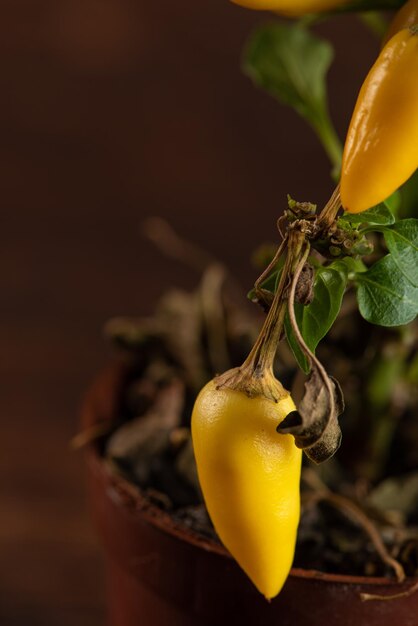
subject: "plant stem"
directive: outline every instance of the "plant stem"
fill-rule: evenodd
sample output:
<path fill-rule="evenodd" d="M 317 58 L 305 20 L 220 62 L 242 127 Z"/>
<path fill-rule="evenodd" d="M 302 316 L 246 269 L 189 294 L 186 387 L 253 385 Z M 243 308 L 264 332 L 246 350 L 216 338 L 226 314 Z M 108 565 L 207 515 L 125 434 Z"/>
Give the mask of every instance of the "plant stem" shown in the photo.
<path fill-rule="evenodd" d="M 261 286 L 263 282 L 268 276 L 272 270 L 278 262 L 281 255 L 287 243 L 287 234 L 283 239 L 273 258 L 267 267 L 257 279 L 254 285 L 254 289 L 257 294 L 261 291 Z"/>
<path fill-rule="evenodd" d="M 335 189 L 331 197 L 318 217 L 317 222 L 318 226 L 322 229 L 326 229 L 330 227 L 334 221 L 336 217 L 341 206 L 340 189 L 340 185 L 338 184 Z"/>
<path fill-rule="evenodd" d="M 289 276 L 293 269 L 295 262 L 299 257 L 304 239 L 298 231 L 290 231 L 288 241 L 286 259 L 274 297 L 272 304 L 259 335 L 251 351 L 242 367 L 250 367 L 255 372 L 262 372 L 266 371 L 273 372 L 273 365 L 278 343 L 282 334 L 287 303 L 284 297 L 289 280 Z"/>
<path fill-rule="evenodd" d="M 216 378 L 216 384 L 217 388 L 227 387 L 245 393 L 250 397 L 263 396 L 276 402 L 289 394 L 275 377 L 273 367 L 278 344 L 283 334 L 284 322 L 287 306 L 287 291 L 289 287 L 291 278 L 300 260 L 306 239 L 304 233 L 297 229 L 291 229 L 288 235 L 285 261 L 273 301 L 258 337 L 250 353 L 241 367 L 228 371 Z"/>
<path fill-rule="evenodd" d="M 267 316 L 253 348 L 241 367 L 229 370 L 215 378 L 217 389 L 225 387 L 246 393 L 250 397 L 263 396 L 276 402 L 287 394 L 275 377 L 273 367 L 278 344 L 282 336 L 286 311 L 289 310 L 293 328 L 299 339 L 300 344 L 310 356 L 311 362 L 315 364 L 322 377 L 330 395 L 332 407 L 334 400 L 333 390 L 325 372 L 305 344 L 297 326 L 293 310 L 296 285 L 303 267 L 308 257 L 310 248 L 309 240 L 313 231 L 317 235 L 331 227 L 341 206 L 339 186 L 338 184 L 330 199 L 316 220 L 314 231 L 306 219 L 298 219 L 288 224 L 287 232 L 273 260 L 255 284 L 255 290 L 259 292 L 261 283 L 277 262 L 282 251 L 286 248 L 286 257 L 277 287 Z"/>
<path fill-rule="evenodd" d="M 288 303 L 288 313 L 293 332 L 297 340 L 299 347 L 302 351 L 307 359 L 311 367 L 315 369 L 323 384 L 328 393 L 330 410 L 329 411 L 329 419 L 335 411 L 335 396 L 333 386 L 329 377 L 324 367 L 307 345 L 298 326 L 296 318 L 294 306 L 295 302 L 295 292 L 301 271 L 308 258 L 310 250 L 310 246 L 308 243 L 304 252 L 300 257 L 294 271 L 294 275 L 292 281 L 289 292 Z"/>
<path fill-rule="evenodd" d="M 388 27 L 388 23 L 384 18 L 379 11 L 368 11 L 363 13 L 359 13 L 358 16 L 359 18 L 380 41 L 383 38 L 387 31 Z"/>
<path fill-rule="evenodd" d="M 329 114 L 326 110 L 321 116 L 311 122 L 312 126 L 318 137 L 333 167 L 332 174 L 334 180 L 338 180 L 341 168 L 342 152 L 342 145 Z"/>
<path fill-rule="evenodd" d="M 362 601 L 374 601 L 372 600 L 380 601 L 388 601 L 395 600 L 408 597 L 418 592 L 418 581 L 412 585 L 406 590 L 395 594 L 383 595 L 376 594 L 360 593 L 360 597 Z"/>

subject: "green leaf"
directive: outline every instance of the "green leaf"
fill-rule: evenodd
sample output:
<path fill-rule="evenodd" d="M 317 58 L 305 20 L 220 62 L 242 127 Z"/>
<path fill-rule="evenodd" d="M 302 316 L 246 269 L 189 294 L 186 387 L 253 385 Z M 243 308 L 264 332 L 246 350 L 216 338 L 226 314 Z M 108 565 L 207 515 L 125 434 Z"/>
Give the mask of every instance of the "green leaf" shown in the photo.
<path fill-rule="evenodd" d="M 376 263 L 365 272 L 357 274 L 357 280 L 358 284 L 357 295 L 360 313 L 368 321 L 374 324 L 389 327 L 402 325 L 411 322 L 418 313 L 418 287 L 411 282 L 406 274 L 402 271 L 393 255 L 389 254 Z"/>
<path fill-rule="evenodd" d="M 401 206 L 402 200 L 402 198 L 400 190 L 398 189 L 389 196 L 384 202 L 389 209 L 392 213 L 393 215 L 397 217 Z"/>
<path fill-rule="evenodd" d="M 314 289 L 314 298 L 311 304 L 304 307 L 302 325 L 302 334 L 309 348 L 314 352 L 320 340 L 324 337 L 331 327 L 335 320 L 340 310 L 347 282 L 347 273 L 338 267 L 332 264 L 326 267 L 317 268 Z"/>
<path fill-rule="evenodd" d="M 317 267 L 314 286 L 314 298 L 309 306 L 295 305 L 295 313 L 300 331 L 309 349 L 314 353 L 319 342 L 328 332 L 338 315 L 347 283 L 347 275 L 350 267 L 342 261 L 337 261 L 330 266 Z M 288 317 L 285 321 L 286 336 L 292 351 L 300 366 L 305 372 L 309 372 L 309 366 L 306 358 L 300 349 L 295 338 Z"/>
<path fill-rule="evenodd" d="M 333 58 L 333 49 L 330 43 L 315 36 L 299 23 L 281 23 L 277 22 L 260 26 L 250 38 L 244 51 L 243 70 L 257 86 L 263 88 L 283 104 L 292 107 L 310 124 L 320 140 L 334 168 L 335 173 L 339 172 L 341 164 L 342 146 L 329 115 L 327 103 L 327 94 L 325 77 Z"/>
<path fill-rule="evenodd" d="M 386 243 L 395 263 L 396 263 L 399 269 L 415 287 L 418 287 L 418 220 L 411 218 L 396 222 L 392 227 L 383 231 Z"/>
<path fill-rule="evenodd" d="M 367 270 L 367 267 L 361 259 L 357 259 L 352 257 L 347 256 L 340 259 L 334 260 L 330 267 L 346 274 L 350 280 L 353 275 Z"/>
<path fill-rule="evenodd" d="M 418 217 L 418 169 L 416 172 L 411 176 L 409 180 L 405 182 L 400 189 L 401 200 L 401 204 L 400 208 L 399 213 L 401 217 Z"/>
<path fill-rule="evenodd" d="M 310 370 L 310 366 L 308 360 L 299 346 L 298 342 L 293 332 L 288 313 L 286 312 L 284 324 L 285 331 L 287 340 L 290 348 L 299 366 L 304 372 L 306 374 L 308 374 Z M 295 315 L 299 329 L 302 329 L 303 311 L 303 305 L 295 303 Z"/>
<path fill-rule="evenodd" d="M 299 24 L 270 23 L 261 27 L 253 34 L 247 46 L 244 61 L 244 70 L 257 85 L 262 87 L 284 104 L 291 106 L 297 110 L 301 115 L 309 120 L 316 116 L 326 108 L 326 97 L 325 76 L 333 57 L 333 49 L 329 43 L 318 38 Z"/>
<path fill-rule="evenodd" d="M 392 225 L 395 221 L 394 216 L 388 205 L 387 200 L 363 212 L 356 214 L 344 213 L 341 219 L 352 224 L 361 224 L 366 223 L 380 225 Z"/>

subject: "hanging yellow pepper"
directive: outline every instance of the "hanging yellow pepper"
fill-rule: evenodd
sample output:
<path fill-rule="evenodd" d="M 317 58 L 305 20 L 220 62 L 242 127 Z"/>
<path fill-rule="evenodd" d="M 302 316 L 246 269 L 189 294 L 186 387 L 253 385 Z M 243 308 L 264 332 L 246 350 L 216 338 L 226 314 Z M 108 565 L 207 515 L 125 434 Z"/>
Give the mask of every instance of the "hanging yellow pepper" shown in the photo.
<path fill-rule="evenodd" d="M 356 213 L 361 212 L 383 201 L 408 179 L 418 167 L 418 28 L 412 27 L 400 31 L 386 44 L 369 73 L 360 91 L 348 131 L 342 162 L 341 187 L 341 198 L 344 208 L 349 212 Z"/>
<path fill-rule="evenodd" d="M 285 15 L 294 17 L 310 13 L 317 13 L 330 10 L 347 4 L 353 0 L 231 0 L 235 3 L 251 9 L 273 11 Z"/>
<path fill-rule="evenodd" d="M 282 387 L 282 396 L 275 402 L 263 396 L 249 397 L 244 392 L 226 387 L 217 389 L 216 380 L 208 383 L 199 394 L 192 414 L 192 436 L 199 478 L 209 515 L 221 540 L 261 593 L 267 598 L 272 598 L 279 593 L 288 575 L 293 560 L 300 509 L 299 485 L 301 466 L 301 450 L 296 447 L 294 439 L 291 435 L 280 435 L 275 431 L 278 425 L 295 407 L 290 395 Z"/>

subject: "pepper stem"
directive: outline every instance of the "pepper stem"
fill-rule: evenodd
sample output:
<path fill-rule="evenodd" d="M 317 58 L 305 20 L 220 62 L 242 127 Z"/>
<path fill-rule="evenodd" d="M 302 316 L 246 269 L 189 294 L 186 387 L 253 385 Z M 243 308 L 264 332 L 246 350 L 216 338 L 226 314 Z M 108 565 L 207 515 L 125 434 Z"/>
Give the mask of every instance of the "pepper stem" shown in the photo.
<path fill-rule="evenodd" d="M 246 393 L 250 398 L 262 395 L 271 400 L 277 402 L 289 394 L 274 376 L 273 366 L 278 344 L 283 334 L 284 322 L 287 306 L 287 292 L 290 285 L 291 279 L 302 253 L 305 241 L 305 235 L 296 229 L 291 229 L 288 234 L 287 241 L 285 262 L 280 277 L 273 301 L 258 337 L 251 351 L 241 367 L 229 371 L 216 378 L 217 388 L 227 387 Z"/>
<path fill-rule="evenodd" d="M 340 194 L 340 184 L 338 184 L 335 189 L 333 193 L 325 206 L 319 215 L 317 219 L 317 225 L 323 230 L 328 229 L 334 222 L 339 210 L 342 206 Z"/>
<path fill-rule="evenodd" d="M 330 199 L 315 221 L 315 229 L 308 225 L 307 220 L 301 219 L 288 223 L 287 230 L 282 242 L 269 266 L 255 283 L 256 291 L 262 291 L 261 286 L 262 282 L 269 274 L 276 264 L 281 253 L 285 250 L 285 261 L 271 305 L 258 337 L 251 351 L 241 367 L 229 370 L 215 378 L 215 383 L 218 389 L 224 387 L 243 392 L 250 397 L 263 396 L 276 402 L 289 395 L 274 375 L 274 362 L 278 345 L 282 337 L 285 317 L 289 304 L 289 293 L 293 294 L 302 268 L 309 254 L 310 240 L 314 232 L 316 236 L 329 230 L 333 223 L 341 207 L 340 188 L 338 184 Z"/>

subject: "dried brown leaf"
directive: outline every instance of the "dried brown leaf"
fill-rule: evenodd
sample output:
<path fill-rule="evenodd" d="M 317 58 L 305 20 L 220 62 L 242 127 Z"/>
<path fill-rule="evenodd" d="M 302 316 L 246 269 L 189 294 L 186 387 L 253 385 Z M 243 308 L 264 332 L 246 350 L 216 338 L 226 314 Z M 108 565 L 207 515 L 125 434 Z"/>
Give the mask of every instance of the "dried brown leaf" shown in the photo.
<path fill-rule="evenodd" d="M 110 460 L 119 464 L 123 467 L 135 467 L 135 472 L 141 482 L 146 480 L 146 475 L 149 470 L 150 460 L 155 456 L 170 446 L 170 434 L 172 430 L 179 426 L 184 402 L 184 384 L 177 378 L 159 392 L 157 401 L 146 414 L 127 422 L 116 431 L 109 439 L 106 449 L 106 457 Z"/>
<path fill-rule="evenodd" d="M 327 460 L 333 456 L 340 446 L 342 435 L 337 419 L 344 409 L 343 395 L 339 383 L 327 374 L 323 366 L 307 345 L 301 333 L 297 323 L 294 307 L 296 290 L 308 257 L 310 249 L 309 244 L 300 258 L 293 275 L 288 298 L 288 312 L 290 321 L 295 338 L 300 348 L 308 360 L 311 367 L 311 373 L 305 383 L 305 392 L 297 411 L 290 413 L 278 427 L 277 432 L 284 434 L 292 434 L 298 447 L 303 449 L 307 456 L 317 464 Z"/>
<path fill-rule="evenodd" d="M 290 434 L 294 436 L 296 445 L 304 451 L 310 459 L 316 463 L 320 463 L 332 457 L 339 448 L 342 435 L 337 419 L 344 409 L 344 404 L 341 389 L 337 381 L 330 377 L 324 383 L 324 376 L 313 363 L 312 372 L 305 383 L 305 393 L 299 405 L 298 410 L 291 413 L 278 426 L 277 431 L 282 434 Z"/>

